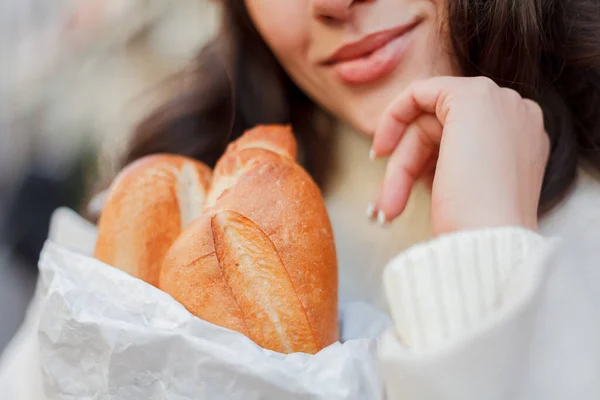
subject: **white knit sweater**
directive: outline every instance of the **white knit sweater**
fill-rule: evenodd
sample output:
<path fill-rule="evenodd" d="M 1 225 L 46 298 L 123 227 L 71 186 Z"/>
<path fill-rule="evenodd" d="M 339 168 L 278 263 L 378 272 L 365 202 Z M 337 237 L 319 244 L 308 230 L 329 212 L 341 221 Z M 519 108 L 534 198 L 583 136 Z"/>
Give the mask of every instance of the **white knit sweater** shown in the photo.
<path fill-rule="evenodd" d="M 380 339 L 381 367 L 388 399 L 600 399 L 600 181 L 581 171 L 575 189 L 565 202 L 541 222 L 541 234 L 510 227 L 456 233 L 433 239 L 427 237 L 429 203 L 423 191 L 416 191 L 406 214 L 388 232 L 374 226 L 360 225 L 358 213 L 365 207 L 383 173 L 383 165 L 367 163 L 369 141 L 347 132 L 339 136 L 338 170 L 327 199 L 340 255 L 341 297 L 368 300 L 389 309 L 395 326 Z"/>

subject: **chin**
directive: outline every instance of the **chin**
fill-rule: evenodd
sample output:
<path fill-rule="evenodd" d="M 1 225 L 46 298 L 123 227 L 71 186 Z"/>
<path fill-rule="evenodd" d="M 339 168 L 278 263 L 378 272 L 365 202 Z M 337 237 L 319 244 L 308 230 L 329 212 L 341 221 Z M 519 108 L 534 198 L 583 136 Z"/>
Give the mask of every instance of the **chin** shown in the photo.
<path fill-rule="evenodd" d="M 379 118 L 375 118 L 367 116 L 355 114 L 354 118 L 349 118 L 345 119 L 351 128 L 361 134 L 369 137 L 373 137 L 376 129 Z"/>
<path fill-rule="evenodd" d="M 345 120 L 355 129 L 368 136 L 374 136 L 375 131 L 384 112 L 389 106 L 412 82 L 433 76 L 426 68 L 418 71 L 410 71 L 407 73 L 403 71 L 398 71 L 388 79 L 381 82 L 376 86 L 361 89 L 348 93 L 342 109 L 347 110 L 341 117 Z"/>
<path fill-rule="evenodd" d="M 347 107 L 348 113 L 342 118 L 347 121 L 353 128 L 361 133 L 371 137 L 374 135 L 380 119 L 384 112 L 395 97 L 395 93 L 401 93 L 400 89 L 392 91 L 391 93 L 389 89 L 384 91 L 377 91 L 367 94 L 363 94 L 353 101 L 353 103 Z"/>

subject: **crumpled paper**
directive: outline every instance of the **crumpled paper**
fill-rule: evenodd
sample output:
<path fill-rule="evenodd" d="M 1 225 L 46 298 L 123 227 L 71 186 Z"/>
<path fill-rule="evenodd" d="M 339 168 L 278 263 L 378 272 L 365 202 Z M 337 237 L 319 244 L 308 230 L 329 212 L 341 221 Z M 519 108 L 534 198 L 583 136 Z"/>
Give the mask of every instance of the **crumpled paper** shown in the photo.
<path fill-rule="evenodd" d="M 0 361 L 0 398 L 25 400 L 32 399 L 245 399 L 382 399 L 382 388 L 377 368 L 377 337 L 392 324 L 387 316 L 365 303 L 340 303 L 340 324 L 343 343 L 334 344 L 315 355 L 297 354 L 285 355 L 262 349 L 243 335 L 211 324 L 195 317 L 167 294 L 121 271 L 104 264 L 90 257 L 96 232 L 70 211 L 60 210 L 53 222 L 50 237 L 41 255 L 38 286 L 25 323 Z"/>

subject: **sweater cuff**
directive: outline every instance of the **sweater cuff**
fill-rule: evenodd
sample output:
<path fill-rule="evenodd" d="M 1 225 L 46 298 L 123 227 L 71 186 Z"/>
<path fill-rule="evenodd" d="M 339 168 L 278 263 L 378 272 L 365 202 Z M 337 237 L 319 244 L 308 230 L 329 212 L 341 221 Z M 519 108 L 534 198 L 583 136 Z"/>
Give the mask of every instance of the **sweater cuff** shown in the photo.
<path fill-rule="evenodd" d="M 384 272 L 384 286 L 396 332 L 405 345 L 414 351 L 429 350 L 476 327 L 482 320 L 502 307 L 505 302 L 505 283 L 515 268 L 526 267 L 522 262 L 532 251 L 547 240 L 534 232 L 519 228 L 493 228 L 484 230 L 466 231 L 445 235 L 426 243 L 415 246 L 391 261 Z"/>

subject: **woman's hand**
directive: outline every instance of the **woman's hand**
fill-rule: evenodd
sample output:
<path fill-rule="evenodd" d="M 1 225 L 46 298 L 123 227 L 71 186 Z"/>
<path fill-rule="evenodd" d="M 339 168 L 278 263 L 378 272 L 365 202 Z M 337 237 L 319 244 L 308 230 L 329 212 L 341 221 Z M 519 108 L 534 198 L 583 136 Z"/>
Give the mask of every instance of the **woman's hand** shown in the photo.
<path fill-rule="evenodd" d="M 374 137 L 371 157 L 390 156 L 383 183 L 370 210 L 371 216 L 376 216 L 381 223 L 390 222 L 403 212 L 415 180 L 433 171 L 432 198 L 432 225 L 435 235 L 461 230 L 500 226 L 520 226 L 537 231 L 538 205 L 544 173 L 549 153 L 549 139 L 544 129 L 543 114 L 537 103 L 523 98 L 515 91 L 497 86 L 492 80 L 485 78 L 437 77 L 414 83 L 390 105 L 383 115 Z"/>

